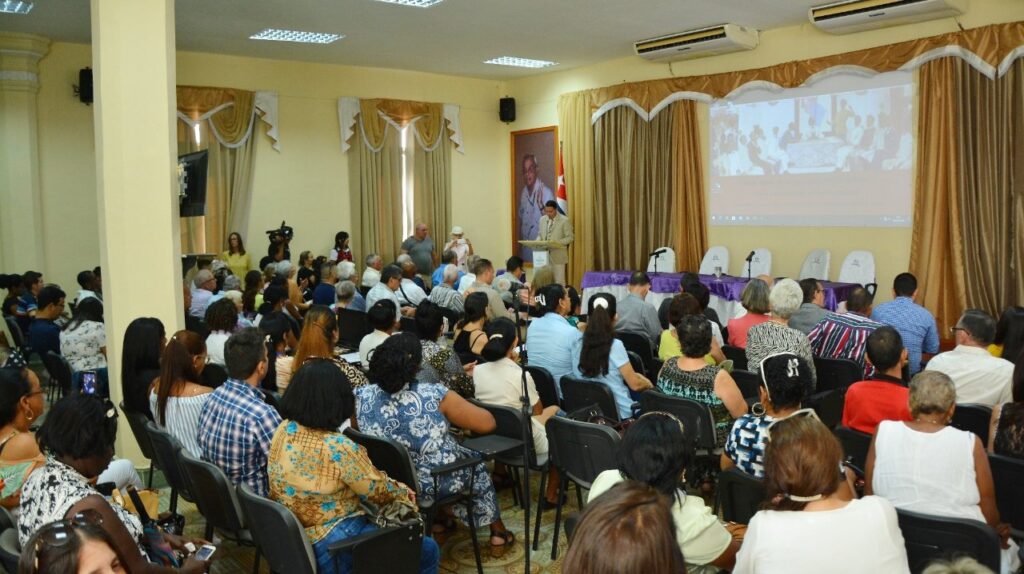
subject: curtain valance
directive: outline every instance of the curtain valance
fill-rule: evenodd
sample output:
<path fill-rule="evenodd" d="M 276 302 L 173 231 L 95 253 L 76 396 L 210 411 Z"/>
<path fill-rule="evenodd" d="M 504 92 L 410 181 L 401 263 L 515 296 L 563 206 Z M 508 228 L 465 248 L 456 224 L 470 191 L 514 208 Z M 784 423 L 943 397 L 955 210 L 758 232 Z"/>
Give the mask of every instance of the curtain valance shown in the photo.
<path fill-rule="evenodd" d="M 872 74 L 900 70 L 913 70 L 930 61 L 947 56 L 959 57 L 990 79 L 1006 74 L 1013 62 L 1024 54 L 1024 21 L 992 25 L 862 50 L 807 60 L 792 61 L 769 67 L 710 75 L 670 78 L 622 84 L 578 92 L 588 98 L 592 123 L 609 110 L 619 106 L 629 106 L 648 121 L 672 103 L 681 100 L 710 101 L 730 95 L 739 89 L 765 86 L 791 88 L 839 71 L 856 71 Z"/>
<path fill-rule="evenodd" d="M 219 143 L 228 148 L 235 149 L 243 146 L 251 136 L 257 116 L 269 126 L 267 134 L 273 141 L 272 147 L 280 152 L 277 125 L 278 112 L 277 93 L 264 91 L 256 92 L 228 88 L 177 86 L 177 117 L 189 126 L 193 126 L 204 120 L 208 121 L 211 131 Z"/>
<path fill-rule="evenodd" d="M 343 152 L 350 148 L 349 141 L 355 132 L 356 123 L 358 118 L 360 132 L 365 144 L 374 151 L 379 151 L 384 142 L 386 129 L 390 126 L 397 130 L 411 124 L 414 128 L 414 135 L 419 146 L 426 151 L 433 151 L 443 139 L 446 134 L 455 145 L 457 151 L 464 154 L 460 118 L 460 109 L 457 105 L 386 99 L 360 99 L 352 97 L 341 97 L 338 103 L 339 118 Z"/>

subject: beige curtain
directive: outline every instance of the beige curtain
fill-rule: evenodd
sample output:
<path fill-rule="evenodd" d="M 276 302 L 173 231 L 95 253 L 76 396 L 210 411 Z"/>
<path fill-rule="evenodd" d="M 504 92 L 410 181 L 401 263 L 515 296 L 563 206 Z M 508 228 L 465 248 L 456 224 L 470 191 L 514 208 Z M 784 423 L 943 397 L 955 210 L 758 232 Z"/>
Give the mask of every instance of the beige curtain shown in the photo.
<path fill-rule="evenodd" d="M 672 104 L 673 160 L 671 189 L 672 193 L 672 244 L 677 256 L 677 268 L 683 270 L 697 270 L 708 246 L 708 220 L 703 175 L 703 163 L 701 153 L 701 131 L 698 125 L 696 103 L 692 101 L 683 101 Z"/>
<path fill-rule="evenodd" d="M 594 184 L 594 129 L 590 119 L 590 96 L 584 92 L 561 95 L 558 103 L 559 133 L 562 138 L 562 155 L 569 211 L 568 215 L 574 226 L 575 240 L 570 247 L 567 282 L 580 286 L 584 272 L 597 268 L 594 263 L 595 225 Z"/>
<path fill-rule="evenodd" d="M 399 134 L 393 129 L 382 129 L 377 133 L 376 146 L 380 151 L 375 151 L 362 141 L 357 142 L 349 151 L 350 196 L 352 219 L 352 231 L 354 256 L 361 259 L 370 253 L 378 253 L 387 261 L 392 259 L 398 254 L 402 231 L 402 201 L 401 156 Z"/>
<path fill-rule="evenodd" d="M 417 143 L 414 147 L 413 169 L 414 217 L 415 222 L 425 222 L 430 228 L 432 236 L 438 249 L 442 248 L 452 226 L 451 175 L 451 142 L 441 140 L 432 151 L 427 151 Z"/>

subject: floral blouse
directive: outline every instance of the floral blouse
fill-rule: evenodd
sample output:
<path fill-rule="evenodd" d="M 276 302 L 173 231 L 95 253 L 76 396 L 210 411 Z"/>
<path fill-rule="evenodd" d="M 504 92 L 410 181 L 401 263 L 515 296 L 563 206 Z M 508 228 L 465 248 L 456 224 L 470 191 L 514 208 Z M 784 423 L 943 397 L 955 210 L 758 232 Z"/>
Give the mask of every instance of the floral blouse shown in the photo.
<path fill-rule="evenodd" d="M 425 339 L 421 341 L 423 353 L 422 357 L 421 370 L 418 375 L 419 382 L 442 384 L 465 398 L 473 398 L 475 394 L 475 388 L 473 380 L 464 370 L 458 356 L 452 348 L 436 342 Z"/>
<path fill-rule="evenodd" d="M 316 543 L 326 537 L 336 525 L 344 519 L 365 513 L 359 503 L 366 501 L 378 506 L 383 506 L 397 499 L 412 503 L 411 490 L 374 467 L 363 449 L 340 432 L 311 429 L 286 419 L 278 428 L 273 437 L 268 458 L 270 497 L 288 507 L 304 526 L 311 543 Z"/>
<path fill-rule="evenodd" d="M 101 349 L 106 346 L 105 332 L 103 323 L 92 321 L 83 321 L 72 330 L 63 330 L 60 334 L 60 343 L 61 353 L 68 361 L 73 372 L 79 372 L 98 369 L 107 367 L 106 357 L 102 354 Z"/>

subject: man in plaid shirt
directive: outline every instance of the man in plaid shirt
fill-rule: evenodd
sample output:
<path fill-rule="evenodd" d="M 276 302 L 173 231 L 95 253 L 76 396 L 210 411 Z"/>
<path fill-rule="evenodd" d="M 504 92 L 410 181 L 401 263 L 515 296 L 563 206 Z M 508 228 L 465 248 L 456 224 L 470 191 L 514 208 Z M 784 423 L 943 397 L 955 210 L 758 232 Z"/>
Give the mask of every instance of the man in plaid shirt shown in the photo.
<path fill-rule="evenodd" d="M 843 314 L 828 313 L 810 332 L 808 336 L 814 356 L 832 359 L 848 359 L 857 362 L 864 370 L 865 379 L 871 378 L 875 370 L 872 364 L 865 361 L 865 354 L 868 337 L 883 324 L 869 319 L 873 298 L 864 287 L 857 287 L 850 292 L 846 303 L 847 313 Z"/>
<path fill-rule="evenodd" d="M 256 328 L 246 328 L 234 334 L 226 341 L 224 353 L 229 379 L 212 393 L 204 406 L 199 419 L 198 442 L 202 452 L 202 458 L 220 467 L 234 485 L 244 483 L 260 496 L 268 496 L 267 456 L 273 434 L 282 421 L 277 411 L 265 402 L 258 388 L 268 368 L 264 336 Z"/>

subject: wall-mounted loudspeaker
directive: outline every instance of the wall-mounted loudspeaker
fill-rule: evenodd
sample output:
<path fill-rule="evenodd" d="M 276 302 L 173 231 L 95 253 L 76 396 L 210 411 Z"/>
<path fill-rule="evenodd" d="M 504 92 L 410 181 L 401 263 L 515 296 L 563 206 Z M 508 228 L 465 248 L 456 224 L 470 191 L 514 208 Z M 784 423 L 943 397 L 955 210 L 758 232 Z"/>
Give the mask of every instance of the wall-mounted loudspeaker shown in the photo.
<path fill-rule="evenodd" d="M 505 97 L 499 99 L 499 116 L 500 120 L 506 123 L 514 122 L 516 118 L 516 114 L 515 99 L 511 97 Z"/>
<path fill-rule="evenodd" d="M 81 102 L 88 105 L 93 103 L 93 74 L 91 69 L 87 67 L 80 70 L 79 73 L 79 82 L 75 89 L 76 94 Z"/>

